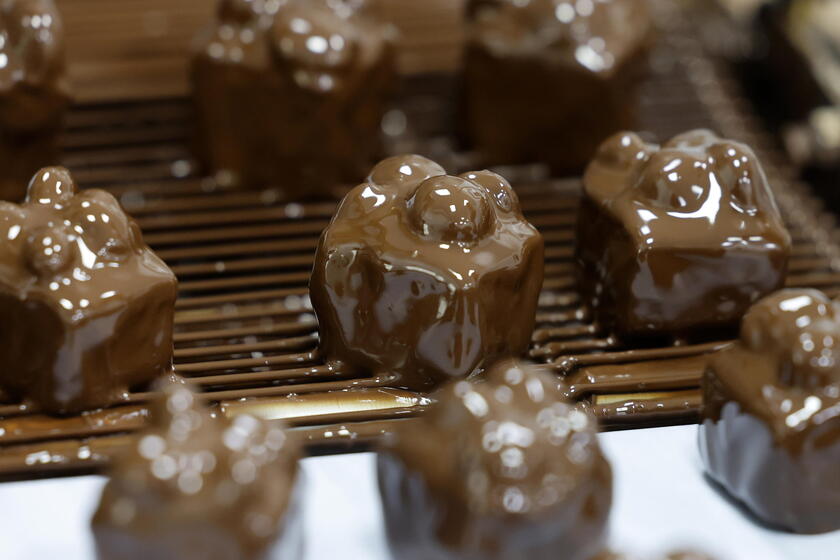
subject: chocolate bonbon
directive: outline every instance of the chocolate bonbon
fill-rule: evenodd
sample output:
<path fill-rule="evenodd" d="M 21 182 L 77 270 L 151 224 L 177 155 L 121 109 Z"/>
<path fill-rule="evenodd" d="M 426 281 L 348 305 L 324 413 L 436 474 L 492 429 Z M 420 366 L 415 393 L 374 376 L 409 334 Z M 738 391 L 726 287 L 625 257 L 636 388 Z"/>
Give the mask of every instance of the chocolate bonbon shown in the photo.
<path fill-rule="evenodd" d="M 389 157 L 375 166 L 367 180 L 347 195 L 320 239 L 310 284 L 310 297 L 319 322 L 322 353 L 327 361 L 372 373 L 396 375 L 393 385 L 425 390 L 451 377 L 466 377 L 496 359 L 521 355 L 529 347 L 543 274 L 543 239 L 522 215 L 517 196 L 504 178 L 485 170 L 450 176 L 434 161 L 415 155 Z"/>
<path fill-rule="evenodd" d="M 744 144 L 718 137 L 709 131 L 697 130 L 679 134 L 661 146 L 644 143 L 635 133 L 619 133 L 605 141 L 584 175 L 584 194 L 578 218 L 576 256 L 583 296 L 601 324 L 621 335 L 636 336 L 674 335 L 688 337 L 710 331 L 737 327 L 739 319 L 751 304 L 784 284 L 791 242 L 760 164 L 752 150 Z"/>
<path fill-rule="evenodd" d="M 472 0 L 467 7 L 467 44 L 465 54 L 465 97 L 467 129 L 472 142 L 489 164 L 543 162 L 549 164 L 554 174 L 579 174 L 604 139 L 618 130 L 634 127 L 637 85 L 644 74 L 651 35 L 651 23 L 646 2 L 638 0 L 615 0 L 591 2 L 559 2 L 552 0 Z"/>
<path fill-rule="evenodd" d="M 0 4 L 0 99 L 0 199 L 17 202 L 24 197 L 29 180 L 39 168 L 59 163 L 58 137 L 69 98 L 64 65 L 64 33 L 60 15 L 52 0 L 12 0 Z"/>
<path fill-rule="evenodd" d="M 152 423 L 126 454 L 117 458 L 92 522 L 99 560 L 196 559 L 208 560 L 239 559 L 300 558 L 302 553 L 302 532 L 298 480 L 299 443 L 276 424 L 270 425 L 250 415 L 240 415 L 230 419 L 215 417 L 178 378 L 165 385 L 152 413 Z"/>
<path fill-rule="evenodd" d="M 173 272 L 147 247 L 135 222 L 126 215 L 112 194 L 93 189 L 77 193 L 75 183 L 66 168 L 54 167 L 39 170 L 32 179 L 25 202 L 20 205 L 0 201 L 0 309 L 0 353 L 4 361 L 0 373 L 0 387 L 12 397 L 33 403 L 38 410 L 51 413 L 70 413 L 102 407 L 125 400 L 129 389 L 144 385 L 171 369 L 173 349 L 172 332 L 177 283 Z"/>
<path fill-rule="evenodd" d="M 259 0 L 220 0 L 216 22 L 199 38 L 199 46 L 192 63 L 193 100 L 198 124 L 196 139 L 197 153 L 206 170 L 226 181 L 249 187 L 280 187 L 287 199 L 330 195 L 342 184 L 357 182 L 379 153 L 381 122 L 394 78 L 394 62 L 389 27 L 375 22 L 350 8 L 350 3 L 336 3 L 323 0 L 291 0 L 280 5 Z"/>
<path fill-rule="evenodd" d="M 595 417 L 579 405 L 566 400 L 558 377 L 542 367 L 506 359 L 494 365 L 479 382 L 451 381 L 435 394 L 436 402 L 417 422 L 400 426 L 379 455 L 378 469 L 388 541 L 394 557 L 409 560 L 511 560 L 519 557 L 540 560 L 589 560 L 603 548 L 612 492 L 611 468 L 599 450 Z"/>
<path fill-rule="evenodd" d="M 739 340 L 732 346 L 713 355 L 704 377 L 704 405 L 700 430 L 700 448 L 708 474 L 760 519 L 774 526 L 802 533 L 817 533 L 840 529 L 840 367 L 840 305 L 814 289 L 788 289 L 773 294 L 756 303 L 744 317 Z"/>

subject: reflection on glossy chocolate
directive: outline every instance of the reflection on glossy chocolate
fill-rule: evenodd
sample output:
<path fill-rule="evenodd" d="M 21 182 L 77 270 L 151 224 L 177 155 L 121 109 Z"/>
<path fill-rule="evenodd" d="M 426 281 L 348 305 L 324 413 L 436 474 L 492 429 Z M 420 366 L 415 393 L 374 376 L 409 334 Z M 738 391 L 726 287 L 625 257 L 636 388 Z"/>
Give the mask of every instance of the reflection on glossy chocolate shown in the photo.
<path fill-rule="evenodd" d="M 212 415 L 181 380 L 176 378 L 164 387 L 163 393 L 152 412 L 152 425 L 136 439 L 136 445 L 117 459 L 92 523 L 99 560 L 204 560 L 302 558 L 302 529 L 296 485 L 299 444 L 275 424 L 269 425 L 251 415 L 239 415 L 230 420 Z"/>
<path fill-rule="evenodd" d="M 147 247 L 135 222 L 125 214 L 113 195 L 100 190 L 87 190 L 77 194 L 73 180 L 66 168 L 52 167 L 39 170 L 30 183 L 26 201 L 20 205 L 0 201 L 0 353 L 4 361 L 0 373 L 0 387 L 11 396 L 33 402 L 39 410 L 52 413 L 70 413 L 102 407 L 124 399 L 129 388 L 144 385 L 171 369 L 173 312 L 178 286 L 173 272 Z"/>
<path fill-rule="evenodd" d="M 380 149 L 381 121 L 394 78 L 393 50 L 389 36 L 390 27 L 373 22 L 351 8 L 349 3 L 320 0 L 290 0 L 284 3 L 255 0 L 220 0 L 217 21 L 198 39 L 199 46 L 192 65 L 193 98 L 198 125 L 196 144 L 198 155 L 208 172 L 215 173 L 220 180 L 251 187 L 279 186 L 288 199 L 329 195 L 341 184 L 353 183 L 363 175 Z"/>
<path fill-rule="evenodd" d="M 760 519 L 774 526 L 801 533 L 818 533 L 840 529 L 840 365 L 840 305 L 816 290 L 789 288 L 768 296 L 752 307 L 743 319 L 740 341 L 712 357 L 704 378 L 705 404 L 700 432 L 700 449 L 709 475 Z"/>
<path fill-rule="evenodd" d="M 60 16 L 52 0 L 13 0 L 0 3 L 0 200 L 20 201 L 25 195 L 28 181 L 39 168 L 59 162 L 58 134 L 61 128 L 63 116 L 69 100 L 65 75 L 63 29 Z"/>
<path fill-rule="evenodd" d="M 510 560 L 524 558 L 535 560 L 588 560 L 603 547 L 612 493 L 611 470 L 598 445 L 595 418 L 579 404 L 567 401 L 557 376 L 541 367 L 511 360 L 498 361 L 479 382 L 451 381 L 435 394 L 436 402 L 417 422 L 400 426 L 379 455 L 378 473 L 388 540 L 393 556 L 405 560 Z"/>
<path fill-rule="evenodd" d="M 367 180 L 347 195 L 320 240 L 310 283 L 310 295 L 318 320 L 324 359 L 367 372 L 397 375 L 393 385 L 424 390 L 450 378 L 466 377 L 499 358 L 522 355 L 529 347 L 543 275 L 543 241 L 541 235 L 523 218 L 517 196 L 504 178 L 488 171 L 477 171 L 449 177 L 438 164 L 418 155 L 390 157 L 376 165 Z"/>
<path fill-rule="evenodd" d="M 612 133 L 634 126 L 637 85 L 644 73 L 651 34 L 651 23 L 646 0 L 583 0 L 578 2 L 551 0 L 471 0 L 468 4 L 467 46 L 465 56 L 465 75 L 467 127 L 472 141 L 489 163 L 548 162 L 555 174 L 577 174 L 582 170 L 601 142 Z"/>
<path fill-rule="evenodd" d="M 760 164 L 749 146 L 719 137 L 708 131 L 696 130 L 680 134 L 661 146 L 644 143 L 635 133 L 622 132 L 605 141 L 584 175 L 584 195 L 579 214 L 576 255 L 584 299 L 592 308 L 598 321 L 621 335 L 639 336 L 669 334 L 689 337 L 712 329 L 735 328 L 749 305 L 783 285 L 791 243 Z"/>

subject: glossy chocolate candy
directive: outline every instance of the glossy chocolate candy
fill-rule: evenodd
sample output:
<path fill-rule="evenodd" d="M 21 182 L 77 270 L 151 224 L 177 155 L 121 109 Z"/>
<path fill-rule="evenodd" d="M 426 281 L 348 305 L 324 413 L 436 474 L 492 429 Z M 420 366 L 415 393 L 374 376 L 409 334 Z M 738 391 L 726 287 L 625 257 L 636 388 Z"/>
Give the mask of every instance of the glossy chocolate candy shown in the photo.
<path fill-rule="evenodd" d="M 559 1 L 555 0 L 472 0 L 468 5 L 467 43 L 465 55 L 465 74 L 467 129 L 471 140 L 488 164 L 545 162 L 556 175 L 579 174 L 604 139 L 617 131 L 634 126 L 637 84 L 644 75 L 651 34 L 651 23 L 646 1 L 642 0 Z"/>
<path fill-rule="evenodd" d="M 47 413 L 69 413 L 103 407 L 125 399 L 129 388 L 144 385 L 171 369 L 173 348 L 172 331 L 177 282 L 173 273 L 146 245 L 136 224 L 127 216 L 113 196 L 101 190 L 87 190 L 79 193 L 67 169 L 56 167 L 39 170 L 30 183 L 26 201 L 20 205 L 0 201 L 0 355 L 3 361 L 0 371 L 0 387 L 12 397 L 25 399 Z"/>
<path fill-rule="evenodd" d="M 230 420 L 212 414 L 180 379 L 176 378 L 165 386 L 152 411 L 152 423 L 125 455 L 117 458 L 92 523 L 99 560 L 229 560 L 268 560 L 272 558 L 302 558 L 302 527 L 297 485 L 299 442 L 290 438 L 278 424 L 269 425 L 251 415 L 239 415 Z"/>
<path fill-rule="evenodd" d="M 318 318 L 322 352 L 328 363 L 340 362 L 349 367 L 377 374 L 395 375 L 392 385 L 423 390 L 451 378 L 465 377 L 500 358 L 522 355 L 529 347 L 543 275 L 543 241 L 541 235 L 522 216 L 517 197 L 505 179 L 486 170 L 450 176 L 434 162 L 418 155 L 390 157 L 376 165 L 367 180 L 347 195 L 320 240 L 310 283 L 311 301 Z"/>
<path fill-rule="evenodd" d="M 354 184 L 371 164 L 380 150 L 381 122 L 394 77 L 394 62 L 389 27 L 374 22 L 348 8 L 350 4 L 311 0 L 292 0 L 282 4 L 260 0 L 220 0 L 217 20 L 199 39 L 199 47 L 192 64 L 193 98 L 198 126 L 196 144 L 198 155 L 205 168 L 222 181 L 249 187 L 280 187 L 283 196 L 295 199 L 331 195 L 343 184 Z"/>
<path fill-rule="evenodd" d="M 60 15 L 52 0 L 13 0 L 0 3 L 0 200 L 18 201 L 25 197 L 28 181 L 39 168 L 59 163 L 58 136 L 69 100 L 64 65 L 64 34 Z"/>
<path fill-rule="evenodd" d="M 612 492 L 611 468 L 599 450 L 596 420 L 583 406 L 566 400 L 560 380 L 553 373 L 536 366 L 507 359 L 492 366 L 484 378 L 476 382 L 452 381 L 435 393 L 436 402 L 417 422 L 401 426 L 381 451 L 378 467 L 388 541 L 394 557 L 406 560 L 589 560 L 603 548 Z"/>
<path fill-rule="evenodd" d="M 635 133 L 622 132 L 605 141 L 584 175 L 584 195 L 578 219 L 576 256 L 580 273 L 580 287 L 598 322 L 622 336 L 671 335 L 689 337 L 728 328 L 735 329 L 742 315 L 752 303 L 783 285 L 791 243 L 758 160 L 752 150 L 744 144 L 720 138 L 708 131 L 696 130 L 676 136 L 661 146 L 644 143 Z"/>
<path fill-rule="evenodd" d="M 704 406 L 700 431 L 700 449 L 708 474 L 760 519 L 772 525 L 800 533 L 818 533 L 840 529 L 840 305 L 816 290 L 790 289 L 774 293 L 755 304 L 744 317 L 739 342 L 713 355 L 704 377 Z"/>

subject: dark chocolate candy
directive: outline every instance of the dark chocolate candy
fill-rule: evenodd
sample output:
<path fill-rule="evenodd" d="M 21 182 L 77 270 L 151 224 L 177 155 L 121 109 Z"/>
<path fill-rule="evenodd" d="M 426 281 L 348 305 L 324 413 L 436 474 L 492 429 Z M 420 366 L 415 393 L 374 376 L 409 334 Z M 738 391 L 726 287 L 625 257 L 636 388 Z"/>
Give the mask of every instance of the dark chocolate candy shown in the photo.
<path fill-rule="evenodd" d="M 327 361 L 378 374 L 396 374 L 394 385 L 415 389 L 427 389 L 452 377 L 465 377 L 497 359 L 521 355 L 529 347 L 543 275 L 543 239 L 522 215 L 517 196 L 504 178 L 485 170 L 450 177 L 437 163 L 416 155 L 390 157 L 376 165 L 366 182 L 356 187 L 345 198 L 320 240 L 310 283 L 310 295 L 319 323 L 322 353 Z"/>
<path fill-rule="evenodd" d="M 152 423 L 126 454 L 117 458 L 92 523 L 99 560 L 229 560 L 268 560 L 272 558 L 301 558 L 302 528 L 297 485 L 299 442 L 290 438 L 278 424 L 269 425 L 251 415 L 238 415 L 231 420 L 213 415 L 181 380 L 175 378 L 163 388 L 163 392 L 152 411 Z"/>
<path fill-rule="evenodd" d="M 111 194 L 95 189 L 78 193 L 67 169 L 54 167 L 39 170 L 30 183 L 26 201 L 20 205 L 0 201 L 0 355 L 4 361 L 0 370 L 0 387 L 11 396 L 32 401 L 41 412 L 68 413 L 106 406 L 125 399 L 128 388 L 146 384 L 171 369 L 173 313 L 177 290 L 176 277 L 143 241 L 140 230 Z"/>
<path fill-rule="evenodd" d="M 476 382 L 451 381 L 435 394 L 436 403 L 416 422 L 399 427 L 379 455 L 378 473 L 388 540 L 394 557 L 406 560 L 588 560 L 603 548 L 612 492 L 611 468 L 598 447 L 596 419 L 582 405 L 566 400 L 558 376 L 537 366 L 505 359 L 491 367 L 484 378 Z"/>
<path fill-rule="evenodd" d="M 291 0 L 278 8 L 277 3 L 254 0 L 221 0 L 217 20 L 199 39 L 200 45 L 192 63 L 193 98 L 198 125 L 196 147 L 201 163 L 221 180 L 252 187 L 279 187 L 286 198 L 325 196 L 335 192 L 341 184 L 354 184 L 372 163 L 380 148 L 381 121 L 394 78 L 394 58 L 388 27 L 372 21 L 348 8 L 349 4 L 311 0 Z"/>
<path fill-rule="evenodd" d="M 465 76 L 467 124 L 469 136 L 489 164 L 546 162 L 555 174 L 579 174 L 602 141 L 617 131 L 635 126 L 636 86 L 644 75 L 651 34 L 651 22 L 645 0 L 622 0 L 567 2 L 548 0 L 472 0 L 468 5 L 467 43 L 465 55 Z"/>
<path fill-rule="evenodd" d="M 57 164 L 59 160 L 58 136 L 62 125 L 63 116 L 69 102 L 64 63 L 64 34 L 60 15 L 52 0 L 12 0 L 0 4 L 0 200 L 19 201 L 25 196 L 27 184 L 34 173 L 42 167 Z"/>
<path fill-rule="evenodd" d="M 719 138 L 709 131 L 698 130 L 680 134 L 661 146 L 644 143 L 635 133 L 619 133 L 605 142 L 584 175 L 584 194 L 578 219 L 576 256 L 584 300 L 591 306 L 598 321 L 619 334 L 634 336 L 671 334 L 685 337 L 713 329 L 734 328 L 748 307 L 763 296 L 783 286 L 791 244 L 762 169 L 752 150 L 744 144 Z"/>
<path fill-rule="evenodd" d="M 700 448 L 708 474 L 759 518 L 772 525 L 802 533 L 818 533 L 840 529 L 840 366 L 840 305 L 814 289 L 788 289 L 773 294 L 756 303 L 743 318 L 740 338 L 734 345 L 713 355 L 704 377 L 704 406 L 700 431 Z"/>

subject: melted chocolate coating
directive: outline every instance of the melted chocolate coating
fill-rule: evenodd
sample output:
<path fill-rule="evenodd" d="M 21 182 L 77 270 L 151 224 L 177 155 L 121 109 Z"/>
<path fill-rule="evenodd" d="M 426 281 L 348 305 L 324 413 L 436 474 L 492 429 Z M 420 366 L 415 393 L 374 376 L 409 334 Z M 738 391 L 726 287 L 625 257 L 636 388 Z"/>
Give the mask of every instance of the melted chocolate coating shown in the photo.
<path fill-rule="evenodd" d="M 840 529 L 840 350 L 840 303 L 831 301 L 821 292 L 809 289 L 781 290 L 763 299 L 751 308 L 744 318 L 739 341 L 714 355 L 705 373 L 703 420 L 700 429 L 700 449 L 709 475 L 764 522 L 800 533 L 818 533 Z"/>
<path fill-rule="evenodd" d="M 747 145 L 719 138 L 709 131 L 697 130 L 680 134 L 661 146 L 644 143 L 635 133 L 620 133 L 605 141 L 584 175 L 584 196 L 578 218 L 576 258 L 579 265 L 581 290 L 598 321 L 622 336 L 644 336 L 670 334 L 686 337 L 721 328 L 735 328 L 749 305 L 783 285 L 791 243 L 758 160 Z"/>
<path fill-rule="evenodd" d="M 617 131 L 635 126 L 636 88 L 644 74 L 651 33 L 651 20 L 644 0 L 614 0 L 580 3 L 551 0 L 472 0 L 468 5 L 467 45 L 465 53 L 465 75 L 467 126 L 471 140 L 490 164 L 547 162 L 556 175 L 579 174 L 602 141 Z"/>
<path fill-rule="evenodd" d="M 341 184 L 357 182 L 379 152 L 382 118 L 395 74 L 393 51 L 387 27 L 373 22 L 349 9 L 330 8 L 323 0 L 291 0 L 279 8 L 261 0 L 221 0 L 217 20 L 201 38 L 192 65 L 193 98 L 198 125 L 196 150 L 207 170 L 245 187 L 279 186 L 288 199 L 332 195 Z"/>
<path fill-rule="evenodd" d="M 169 383 L 152 413 L 152 425 L 137 440 L 136 446 L 116 461 L 92 522 L 99 560 L 198 559 L 203 560 L 301 558 L 302 528 L 296 486 L 299 443 L 289 438 L 281 427 L 271 426 L 250 415 L 241 415 L 229 420 L 211 415 L 182 381 L 177 379 Z"/>
<path fill-rule="evenodd" d="M 0 4 L 0 98 L 0 200 L 20 201 L 25 195 L 27 184 L 34 173 L 42 167 L 56 164 L 59 160 L 58 138 L 64 113 L 69 103 L 64 64 L 63 28 L 60 15 L 52 0 L 14 0 Z"/>
<path fill-rule="evenodd" d="M 347 195 L 320 240 L 310 283 L 311 300 L 319 322 L 322 352 L 328 362 L 340 362 L 367 372 L 396 375 L 395 385 L 422 391 L 453 377 L 465 377 L 497 359 L 522 355 L 529 347 L 543 275 L 543 237 L 522 216 L 517 196 L 505 179 L 486 170 L 450 176 L 436 163 L 416 155 L 390 157 L 376 165 L 367 180 Z"/>
<path fill-rule="evenodd" d="M 124 399 L 129 388 L 145 384 L 172 369 L 172 331 L 177 282 L 173 272 L 144 244 L 140 230 L 111 194 L 96 189 L 76 193 L 75 183 L 66 168 L 54 167 L 39 170 L 30 183 L 26 201 L 20 205 L 0 201 L 0 316 L 0 355 L 4 356 L 0 374 L 0 387 L 14 398 L 28 399 L 45 413 L 68 413 L 104 407 Z"/>
<path fill-rule="evenodd" d="M 565 399 L 562 385 L 554 374 L 536 366 L 505 360 L 491 367 L 482 382 L 452 381 L 435 394 L 437 401 L 417 423 L 399 427 L 394 438 L 380 453 L 378 469 L 388 540 L 394 557 L 407 560 L 506 560 L 529 558 L 536 560 L 588 560 L 603 547 L 612 493 L 611 468 L 599 450 L 595 418 L 581 406 Z"/>

